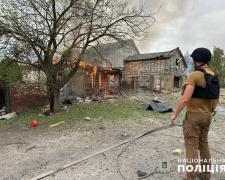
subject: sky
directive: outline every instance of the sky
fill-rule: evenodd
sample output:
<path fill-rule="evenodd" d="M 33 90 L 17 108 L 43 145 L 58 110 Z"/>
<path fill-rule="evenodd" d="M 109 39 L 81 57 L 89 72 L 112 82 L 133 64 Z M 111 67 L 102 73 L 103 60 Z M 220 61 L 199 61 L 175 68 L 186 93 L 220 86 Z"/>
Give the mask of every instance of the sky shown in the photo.
<path fill-rule="evenodd" d="M 179 47 L 184 55 L 187 51 L 191 54 L 194 49 L 201 47 L 208 48 L 212 53 L 215 46 L 225 49 L 225 0 L 158 0 L 146 0 L 146 5 L 144 6 L 152 12 L 156 12 L 157 8 L 161 7 L 159 12 L 153 16 L 156 18 L 156 22 L 149 30 L 149 34 L 146 40 L 141 42 L 135 41 L 138 48 L 141 53 L 150 53 L 168 51 Z"/>

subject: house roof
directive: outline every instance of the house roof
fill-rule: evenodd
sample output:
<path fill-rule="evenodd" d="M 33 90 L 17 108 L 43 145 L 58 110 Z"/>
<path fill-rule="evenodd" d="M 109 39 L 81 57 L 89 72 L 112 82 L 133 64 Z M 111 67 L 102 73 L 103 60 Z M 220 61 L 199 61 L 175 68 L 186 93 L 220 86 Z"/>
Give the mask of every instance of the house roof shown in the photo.
<path fill-rule="evenodd" d="M 172 51 L 168 51 L 166 52 L 151 53 L 141 54 L 137 54 L 130 57 L 126 60 L 124 61 L 133 61 L 142 60 L 149 59 L 147 60 L 152 59 L 159 59 L 168 58 L 168 57 L 171 52 Z"/>
<path fill-rule="evenodd" d="M 130 57 L 126 60 L 124 61 L 131 61 L 144 60 L 159 59 L 166 59 L 171 57 L 172 52 L 180 50 L 178 49 L 180 48 L 175 48 L 177 49 L 174 49 L 170 51 L 163 52 L 151 53 L 141 54 L 137 54 L 135 55 Z"/>
<path fill-rule="evenodd" d="M 139 54 L 134 55 L 125 60 L 127 62 L 133 61 L 150 60 L 151 60 L 168 59 L 174 55 L 174 52 L 178 52 L 180 56 L 182 59 L 184 66 L 187 67 L 187 65 L 182 53 L 181 52 L 179 49 L 179 47 L 176 48 L 170 51 L 162 52 L 153 53 Z"/>
<path fill-rule="evenodd" d="M 109 53 L 118 49 L 122 47 L 127 47 L 127 45 L 129 45 L 134 48 L 137 53 L 140 54 L 140 53 L 136 45 L 133 40 L 134 39 L 131 39 L 127 40 L 123 42 L 115 42 L 104 44 L 100 44 L 102 45 L 95 46 L 89 49 L 88 51 L 95 49 L 101 52 L 108 53 Z"/>
<path fill-rule="evenodd" d="M 113 51 L 120 48 L 124 46 L 126 47 L 128 45 L 132 46 L 137 52 L 139 55 L 140 53 L 136 45 L 133 40 L 134 39 L 128 39 L 130 40 L 126 40 L 125 42 L 117 42 L 109 43 L 101 45 L 101 49 L 104 51 Z"/>

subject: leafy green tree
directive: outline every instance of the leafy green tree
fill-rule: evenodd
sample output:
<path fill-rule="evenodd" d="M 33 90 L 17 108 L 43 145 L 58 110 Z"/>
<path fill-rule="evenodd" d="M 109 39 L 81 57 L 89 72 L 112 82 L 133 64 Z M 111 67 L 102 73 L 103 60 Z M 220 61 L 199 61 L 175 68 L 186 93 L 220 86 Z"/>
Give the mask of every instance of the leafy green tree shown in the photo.
<path fill-rule="evenodd" d="M 224 50 L 218 47 L 214 46 L 212 57 L 210 62 L 209 65 L 210 68 L 217 73 L 221 84 L 224 84 L 225 72 L 224 68 L 225 66 L 225 61 Z"/>
<path fill-rule="evenodd" d="M 20 66 L 19 67 L 18 63 L 5 60 L 4 60 L 0 62 L 0 79 L 6 81 L 14 82 L 21 81 L 22 79 L 22 72 Z"/>
<path fill-rule="evenodd" d="M 136 7 L 131 7 L 128 0 L 62 0 L 58 1 L 54 0 L 0 0 L 0 53 L 13 61 L 30 65 L 44 72 L 47 78 L 46 82 L 48 97 L 50 104 L 50 111 L 58 112 L 60 106 L 59 99 L 60 90 L 73 76 L 78 70 L 80 62 L 84 57 L 89 47 L 92 47 L 110 40 L 118 41 L 122 43 L 129 39 L 144 39 L 148 33 L 151 26 L 155 21 L 154 15 L 151 11 L 144 10 L 144 5 Z M 63 77 L 62 81 L 58 81 L 57 75 L 67 68 L 67 74 Z M 57 63 L 52 64 L 54 59 L 58 59 Z M 72 61 L 74 59 L 77 61 Z"/>

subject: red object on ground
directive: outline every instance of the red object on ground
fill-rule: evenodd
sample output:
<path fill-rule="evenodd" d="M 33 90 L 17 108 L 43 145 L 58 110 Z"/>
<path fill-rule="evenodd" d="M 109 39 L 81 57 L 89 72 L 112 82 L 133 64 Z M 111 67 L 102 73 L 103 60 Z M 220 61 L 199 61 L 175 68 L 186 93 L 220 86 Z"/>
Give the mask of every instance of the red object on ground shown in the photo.
<path fill-rule="evenodd" d="M 31 124 L 32 127 L 34 127 L 38 125 L 37 122 L 38 121 L 32 121 Z"/>
<path fill-rule="evenodd" d="M 59 115 L 59 113 L 54 113 L 57 115 Z"/>

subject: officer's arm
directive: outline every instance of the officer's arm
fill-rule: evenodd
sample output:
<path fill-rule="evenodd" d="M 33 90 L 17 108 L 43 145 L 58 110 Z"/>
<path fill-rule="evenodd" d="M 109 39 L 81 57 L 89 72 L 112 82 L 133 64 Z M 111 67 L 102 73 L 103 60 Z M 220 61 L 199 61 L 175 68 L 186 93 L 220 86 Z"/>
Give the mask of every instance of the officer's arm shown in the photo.
<path fill-rule="evenodd" d="M 219 101 L 219 99 L 213 99 L 212 103 L 212 107 L 213 111 L 215 110 Z"/>
<path fill-rule="evenodd" d="M 172 115 L 174 119 L 175 119 L 180 112 L 185 108 L 188 102 L 191 98 L 194 91 L 194 88 L 196 88 L 192 85 L 188 85 L 190 84 L 186 85 L 186 87 L 183 95 L 179 102 L 177 107 L 173 115 Z M 171 119 L 172 121 L 172 118 Z"/>

